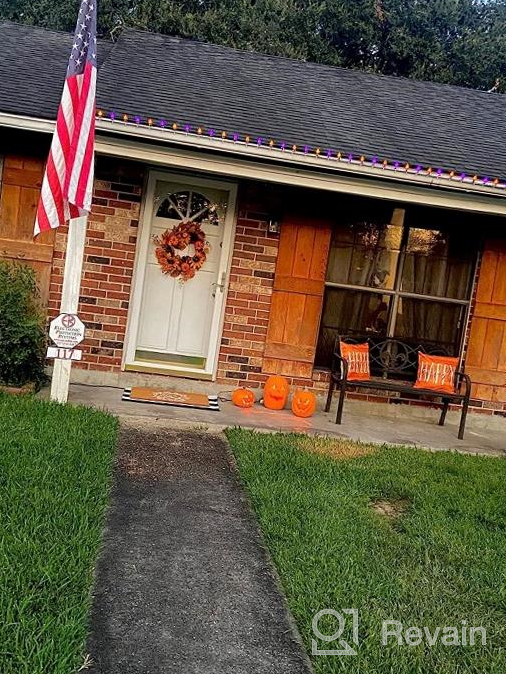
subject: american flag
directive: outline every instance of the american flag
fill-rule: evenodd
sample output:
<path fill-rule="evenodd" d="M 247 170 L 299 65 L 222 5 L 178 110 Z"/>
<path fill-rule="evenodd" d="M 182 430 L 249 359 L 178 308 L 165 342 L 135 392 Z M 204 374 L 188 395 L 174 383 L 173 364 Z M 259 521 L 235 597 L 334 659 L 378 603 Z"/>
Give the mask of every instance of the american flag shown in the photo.
<path fill-rule="evenodd" d="M 90 212 L 92 199 L 94 168 L 95 105 L 97 66 L 97 43 L 96 34 L 97 12 L 97 0 L 82 0 L 79 14 L 63 92 L 58 112 L 55 130 L 45 172 L 34 230 L 34 236 L 63 224 L 70 218 L 75 218 Z"/>

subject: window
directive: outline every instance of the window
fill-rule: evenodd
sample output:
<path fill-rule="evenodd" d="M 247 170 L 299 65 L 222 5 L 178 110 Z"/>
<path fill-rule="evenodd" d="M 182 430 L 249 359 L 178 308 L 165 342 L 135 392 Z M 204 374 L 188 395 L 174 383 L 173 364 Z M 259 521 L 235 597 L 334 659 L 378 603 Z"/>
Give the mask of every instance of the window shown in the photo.
<path fill-rule="evenodd" d="M 407 210 L 378 202 L 372 205 L 356 203 L 353 209 L 349 209 L 333 231 L 328 264 L 321 325 L 315 365 L 329 367 L 336 337 L 340 335 L 394 337 L 410 342 L 418 341 L 436 345 L 450 355 L 458 355 L 461 347 L 462 333 L 468 310 L 476 259 L 476 237 L 466 235 L 466 226 L 463 217 L 451 212 L 424 208 Z"/>
<path fill-rule="evenodd" d="M 155 202 L 158 206 L 157 208 L 156 217 L 180 220 L 196 220 L 202 223 L 218 226 L 219 222 L 219 212 L 218 205 L 213 203 L 205 196 L 197 192 L 184 190 L 165 195 L 156 197 Z"/>

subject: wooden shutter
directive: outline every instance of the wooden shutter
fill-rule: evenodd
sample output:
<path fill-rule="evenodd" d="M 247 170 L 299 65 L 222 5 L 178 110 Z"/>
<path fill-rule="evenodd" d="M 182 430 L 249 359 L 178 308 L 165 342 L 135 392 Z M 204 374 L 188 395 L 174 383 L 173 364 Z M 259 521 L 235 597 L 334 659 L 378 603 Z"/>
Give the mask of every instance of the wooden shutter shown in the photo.
<path fill-rule="evenodd" d="M 44 159 L 23 156 L 5 155 L 3 163 L 3 169 L 0 174 L 0 258 L 18 262 L 26 262 L 34 268 L 37 275 L 42 304 L 46 307 L 48 299 L 51 265 L 53 254 L 54 232 L 48 232 L 40 235 L 33 241 L 33 230 L 44 170 Z"/>
<path fill-rule="evenodd" d="M 314 361 L 323 301 L 324 286 L 331 235 L 331 224 L 326 221 L 312 221 L 309 216 L 299 215 L 287 218 L 282 225 L 279 250 L 275 274 L 273 294 L 263 364 L 263 372 L 306 378 L 311 377 Z"/>
<path fill-rule="evenodd" d="M 476 298 L 476 305 L 472 321 L 470 337 L 466 360 L 466 370 L 473 382 L 473 397 L 496 402 L 506 402 L 506 240 L 502 239 L 486 241 L 485 250 L 482 260 Z"/>

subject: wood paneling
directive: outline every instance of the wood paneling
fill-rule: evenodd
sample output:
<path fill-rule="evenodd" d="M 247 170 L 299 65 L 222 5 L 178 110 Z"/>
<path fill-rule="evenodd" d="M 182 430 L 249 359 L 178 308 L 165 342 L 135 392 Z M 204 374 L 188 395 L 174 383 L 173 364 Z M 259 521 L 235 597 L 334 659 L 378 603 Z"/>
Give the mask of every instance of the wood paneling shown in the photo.
<path fill-rule="evenodd" d="M 473 397 L 496 402 L 506 402 L 506 240 L 493 239 L 486 242 L 478 284 L 476 305 L 471 325 L 471 330 L 466 362 L 466 369 L 473 382 Z"/>
<path fill-rule="evenodd" d="M 311 376 L 312 372 L 322 308 L 324 285 L 331 233 L 330 223 L 321 219 L 316 220 L 304 215 L 291 215 L 282 223 L 279 251 L 276 268 L 269 324 L 263 363 L 264 372 L 307 378 Z"/>
<path fill-rule="evenodd" d="M 3 168 L 0 178 L 0 259 L 6 259 L 18 263 L 29 263 L 36 271 L 42 306 L 47 305 L 49 291 L 50 269 L 53 255 L 54 231 L 45 233 L 33 240 L 33 230 L 44 170 L 44 162 L 42 158 L 17 155 L 6 155 L 3 161 Z"/>

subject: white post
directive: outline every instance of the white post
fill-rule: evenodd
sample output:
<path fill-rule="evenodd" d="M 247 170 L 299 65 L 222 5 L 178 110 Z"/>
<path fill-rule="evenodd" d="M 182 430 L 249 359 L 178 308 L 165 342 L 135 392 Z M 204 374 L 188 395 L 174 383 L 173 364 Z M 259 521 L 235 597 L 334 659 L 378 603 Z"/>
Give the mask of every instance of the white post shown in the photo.
<path fill-rule="evenodd" d="M 77 314 L 78 307 L 87 224 L 87 216 L 71 219 L 69 223 L 64 272 L 60 313 Z M 72 360 L 54 359 L 51 387 L 51 399 L 61 403 L 67 402 Z"/>

